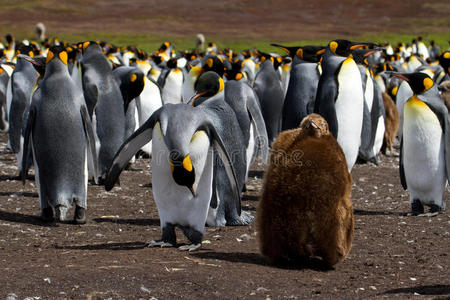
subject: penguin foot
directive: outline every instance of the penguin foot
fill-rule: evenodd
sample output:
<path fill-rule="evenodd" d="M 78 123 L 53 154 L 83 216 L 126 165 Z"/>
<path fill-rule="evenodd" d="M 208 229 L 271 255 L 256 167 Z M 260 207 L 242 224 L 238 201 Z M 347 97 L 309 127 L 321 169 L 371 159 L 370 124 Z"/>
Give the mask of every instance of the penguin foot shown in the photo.
<path fill-rule="evenodd" d="M 45 222 L 53 222 L 55 220 L 53 208 L 49 206 L 50 207 L 43 208 L 41 211 L 41 219 Z"/>
<path fill-rule="evenodd" d="M 190 251 L 188 252 L 194 251 L 200 248 L 203 245 L 200 243 L 196 244 L 193 244 L 185 245 L 178 247 L 178 250 L 183 251 Z"/>
<path fill-rule="evenodd" d="M 422 203 L 418 199 L 414 199 L 412 203 L 411 204 L 411 213 L 410 213 L 407 215 L 418 216 L 424 214 L 424 207 Z"/>
<path fill-rule="evenodd" d="M 151 240 L 147 245 L 147 247 L 152 248 L 158 247 L 163 248 L 175 247 L 175 244 L 169 243 L 171 242 L 166 242 L 162 240 Z"/>
<path fill-rule="evenodd" d="M 254 217 L 254 216 L 249 213 L 245 211 L 241 211 L 241 215 L 239 218 L 231 220 L 232 221 L 227 221 L 227 224 L 225 225 L 232 226 L 241 226 L 248 225 L 253 221 Z"/>
<path fill-rule="evenodd" d="M 66 206 L 62 205 L 57 205 L 55 208 L 55 216 L 56 220 L 60 221 L 62 222 L 66 220 L 66 217 L 68 209 Z"/>
<path fill-rule="evenodd" d="M 421 214 L 418 216 L 429 217 L 433 217 L 438 215 L 442 210 L 442 208 L 435 204 L 431 204 L 430 207 L 429 212 Z"/>
<path fill-rule="evenodd" d="M 75 209 L 74 218 L 74 223 L 77 224 L 85 224 L 86 222 L 86 209 L 77 205 L 76 205 Z"/>

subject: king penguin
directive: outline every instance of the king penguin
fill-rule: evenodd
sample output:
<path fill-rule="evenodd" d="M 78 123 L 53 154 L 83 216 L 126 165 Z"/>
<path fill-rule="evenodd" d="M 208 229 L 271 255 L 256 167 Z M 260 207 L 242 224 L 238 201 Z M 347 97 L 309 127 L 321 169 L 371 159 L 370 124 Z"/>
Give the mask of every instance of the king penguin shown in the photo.
<path fill-rule="evenodd" d="M 164 104 L 171 103 L 175 104 L 182 102 L 182 87 L 184 79 L 184 75 L 181 68 L 178 67 L 176 58 L 172 58 L 167 61 L 167 68 L 162 71 L 157 81 L 162 90 L 162 100 Z"/>
<path fill-rule="evenodd" d="M 444 195 L 450 172 L 450 122 L 447 109 L 440 96 L 437 86 L 429 76 L 423 73 L 417 72 L 416 73 L 398 74 L 394 75 L 405 80 L 410 86 L 414 95 L 408 99 L 404 106 L 403 132 L 400 153 L 400 177 L 403 188 L 408 190 L 410 194 L 411 209 L 413 215 L 424 215 L 424 205 L 429 206 L 430 210 L 426 215 L 435 215 L 439 212 L 445 210 L 446 205 Z"/>
<path fill-rule="evenodd" d="M 89 157 L 93 159 L 91 163 L 94 167 L 94 174 L 96 174 L 96 158 L 94 136 L 89 114 L 84 100 L 82 90 L 78 89 L 69 74 L 67 64 L 68 55 L 62 46 L 53 46 L 48 51 L 46 60 L 45 75 L 39 85 L 39 90 L 34 93 L 26 125 L 24 143 L 23 170 L 27 164 L 28 153 L 31 145 L 35 169 L 35 174 L 41 206 L 41 217 L 48 222 L 55 218 L 61 221 L 66 220 L 66 215 L 71 205 L 75 203 L 74 223 L 81 224 L 86 223 L 88 170 L 88 152 L 92 152 Z M 26 173 L 22 172 L 23 183 L 25 183 Z"/>
<path fill-rule="evenodd" d="M 124 143 L 119 150 L 108 173 L 105 185 L 106 191 L 111 189 L 130 158 L 145 144 L 153 139 L 152 172 L 152 179 L 153 193 L 160 217 L 162 236 L 161 240 L 149 242 L 149 247 L 172 247 L 176 246 L 175 226 L 179 226 L 189 240 L 191 244 L 179 247 L 180 250 L 187 250 L 191 251 L 201 247 L 201 242 L 205 229 L 205 225 L 211 204 L 214 161 L 212 147 L 216 150 L 221 159 L 234 195 L 233 203 L 227 203 L 240 213 L 240 190 L 242 186 L 237 178 L 236 163 L 231 161 L 231 154 L 236 155 L 242 144 L 239 132 L 235 130 L 238 125 L 233 111 L 229 108 L 224 111 L 215 110 L 203 105 L 196 107 L 186 104 L 167 104 L 159 109 L 130 137 Z"/>
<path fill-rule="evenodd" d="M 30 103 L 32 91 L 38 78 L 38 74 L 30 62 L 24 58 L 20 57 L 18 60 L 10 79 L 11 83 L 11 102 L 7 103 L 9 114 L 8 112 L 9 124 L 9 145 L 12 151 L 16 156 L 18 164 L 19 177 L 22 171 L 23 129 L 25 121 L 25 113 L 27 110 Z M 18 54 L 25 54 L 33 57 L 32 47 L 21 45 L 18 50 Z"/>
<path fill-rule="evenodd" d="M 337 140 L 344 152 L 346 159 L 349 171 L 351 170 L 357 158 L 361 141 L 361 134 L 363 121 L 364 93 L 362 86 L 362 82 L 359 70 L 354 60 L 349 55 L 352 50 L 368 45 L 367 43 L 356 43 L 345 40 L 336 40 L 329 43 L 327 49 L 323 55 L 321 64 L 322 70 L 322 74 L 319 81 L 315 103 L 314 112 L 324 117 L 328 123 L 330 131 Z"/>
<path fill-rule="evenodd" d="M 8 130 L 9 125 L 8 121 L 7 106 L 7 90 L 10 77 L 6 70 L 0 64 L 0 131 L 5 132 Z"/>
<path fill-rule="evenodd" d="M 295 260 L 315 256 L 321 256 L 328 265 L 332 266 L 345 258 L 351 248 L 354 230 L 352 202 L 350 197 L 352 182 L 343 151 L 328 129 L 327 123 L 320 115 L 312 114 L 304 118 L 300 124 L 300 128 L 284 131 L 279 135 L 273 145 L 269 165 L 265 174 L 262 194 L 257 211 L 257 220 L 258 236 L 261 253 L 272 263 L 278 263 L 284 259 Z"/>
<path fill-rule="evenodd" d="M 98 165 L 99 176 L 103 177 L 111 164 L 115 154 L 125 139 L 125 115 L 122 95 L 118 83 L 113 74 L 107 59 L 103 54 L 100 46 L 94 42 L 86 42 L 82 43 L 83 55 L 81 62 L 82 70 L 82 83 L 86 104 L 93 123 L 94 132 L 96 135 L 96 143 L 99 167 Z"/>
<path fill-rule="evenodd" d="M 253 87 L 258 97 L 267 132 L 267 134 L 269 141 L 269 145 L 271 145 L 281 130 L 281 122 L 284 97 L 282 88 L 280 75 L 277 71 L 278 65 L 273 57 L 269 55 L 264 55 L 261 57 L 262 63 L 259 72 L 257 73 Z"/>

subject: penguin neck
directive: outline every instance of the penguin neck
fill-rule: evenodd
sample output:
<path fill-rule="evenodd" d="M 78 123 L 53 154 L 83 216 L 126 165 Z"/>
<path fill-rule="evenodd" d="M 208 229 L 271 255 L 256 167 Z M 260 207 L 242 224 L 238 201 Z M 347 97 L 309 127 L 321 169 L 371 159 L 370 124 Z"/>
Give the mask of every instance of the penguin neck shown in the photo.
<path fill-rule="evenodd" d="M 52 74 L 57 73 L 58 75 L 65 74 L 69 75 L 69 71 L 67 65 L 64 64 L 60 62 L 55 62 L 47 64 L 44 79 L 51 75 Z"/>

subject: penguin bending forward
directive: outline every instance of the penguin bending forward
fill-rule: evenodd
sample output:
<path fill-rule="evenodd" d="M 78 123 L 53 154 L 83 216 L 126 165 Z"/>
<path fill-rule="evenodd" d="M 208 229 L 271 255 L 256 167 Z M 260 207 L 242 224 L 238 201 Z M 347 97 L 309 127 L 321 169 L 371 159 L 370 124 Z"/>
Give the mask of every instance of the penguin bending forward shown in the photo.
<path fill-rule="evenodd" d="M 176 243 L 175 226 L 179 227 L 192 244 L 179 247 L 180 250 L 194 250 L 200 247 L 206 221 L 211 209 L 217 209 L 217 203 L 211 203 L 213 189 L 213 171 L 215 163 L 212 148 L 214 148 L 221 160 L 233 194 L 232 201 L 225 203 L 226 208 L 234 211 L 237 215 L 241 214 L 240 192 L 242 188 L 241 180 L 237 179 L 235 168 L 235 156 L 237 152 L 243 152 L 236 156 L 244 156 L 246 151 L 239 148 L 242 141 L 239 136 L 233 141 L 231 126 L 237 126 L 237 121 L 230 123 L 230 116 L 220 115 L 227 112 L 212 109 L 208 107 L 193 107 L 187 104 L 167 104 L 159 109 L 132 135 L 126 140 L 117 153 L 107 174 L 105 185 L 105 190 L 111 190 L 129 159 L 145 144 L 152 140 L 153 144 L 152 167 L 152 179 L 153 193 L 161 221 L 162 236 L 161 240 L 149 242 L 149 247 L 174 247 Z M 244 169 L 246 164 L 236 164 Z"/>
<path fill-rule="evenodd" d="M 262 195 L 258 207 L 257 224 L 260 248 L 261 253 L 272 263 L 278 263 L 286 259 L 296 260 L 313 256 L 320 256 L 330 267 L 342 261 L 351 249 L 354 229 L 352 203 L 350 198 L 352 181 L 348 170 L 345 156 L 341 148 L 329 130 L 327 122 L 320 115 L 312 114 L 303 119 L 299 128 L 282 132 L 274 142 L 269 165 L 265 175 Z"/>

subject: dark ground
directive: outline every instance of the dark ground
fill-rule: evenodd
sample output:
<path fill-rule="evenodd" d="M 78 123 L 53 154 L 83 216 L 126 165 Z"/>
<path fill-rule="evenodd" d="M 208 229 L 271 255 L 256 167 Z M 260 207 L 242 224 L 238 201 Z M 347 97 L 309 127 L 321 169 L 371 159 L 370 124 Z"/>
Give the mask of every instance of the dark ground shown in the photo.
<path fill-rule="evenodd" d="M 27 181 L 25 188 L 16 179 L 15 158 L 6 151 L 6 134 L 0 134 L 0 298 L 5 299 L 9 293 L 20 299 L 117 299 L 154 298 L 161 299 L 214 299 L 319 298 L 328 299 L 397 298 L 450 299 L 450 217 L 447 211 L 435 217 L 410 217 L 405 215 L 410 207 L 407 194 L 401 187 L 398 175 L 398 157 L 384 157 L 381 166 L 357 165 L 352 172 L 354 182 L 352 196 L 355 214 L 355 235 L 353 247 L 348 257 L 333 270 L 323 271 L 317 263 L 280 268 L 268 265 L 259 254 L 254 224 L 242 227 L 207 228 L 202 249 L 189 253 L 173 249 L 145 248 L 146 242 L 160 237 L 159 219 L 152 196 L 149 160 L 139 159 L 129 171 L 124 171 L 121 176 L 121 187 L 116 187 L 110 192 L 105 192 L 102 186 L 89 186 L 88 220 L 86 225 L 59 224 L 49 225 L 39 221 L 39 201 L 34 181 Z M 254 214 L 257 206 L 257 196 L 261 188 L 262 166 L 255 162 L 243 203 L 244 209 Z M 187 243 L 183 235 L 178 231 L 179 243 Z M 449 205 L 448 190 L 445 196 Z"/>

